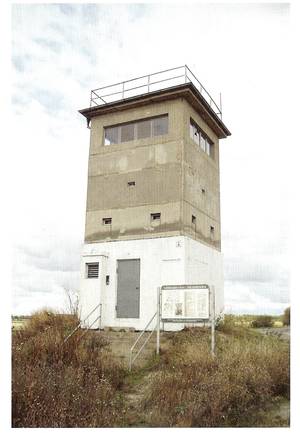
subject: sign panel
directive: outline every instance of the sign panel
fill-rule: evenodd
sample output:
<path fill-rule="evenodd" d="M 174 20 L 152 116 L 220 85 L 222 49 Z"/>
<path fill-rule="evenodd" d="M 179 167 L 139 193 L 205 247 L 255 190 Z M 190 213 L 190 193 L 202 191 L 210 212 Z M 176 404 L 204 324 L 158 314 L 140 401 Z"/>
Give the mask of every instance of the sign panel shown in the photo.
<path fill-rule="evenodd" d="M 177 321 L 192 320 L 209 320 L 209 289 L 208 285 L 198 285 L 196 286 L 163 286 L 161 289 L 161 319 L 166 321 L 179 320 Z"/>

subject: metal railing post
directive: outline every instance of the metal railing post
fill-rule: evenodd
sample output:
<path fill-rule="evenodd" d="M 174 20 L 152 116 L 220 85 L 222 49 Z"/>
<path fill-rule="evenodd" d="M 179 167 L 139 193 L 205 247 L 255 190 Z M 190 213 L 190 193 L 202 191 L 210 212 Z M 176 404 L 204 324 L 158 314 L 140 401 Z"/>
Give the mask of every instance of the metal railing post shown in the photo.
<path fill-rule="evenodd" d="M 215 293 L 214 286 L 212 286 L 210 287 L 211 295 L 211 351 L 213 358 L 215 355 Z"/>
<path fill-rule="evenodd" d="M 158 287 L 157 290 L 157 329 L 156 354 L 159 355 L 160 351 L 160 287 Z"/>

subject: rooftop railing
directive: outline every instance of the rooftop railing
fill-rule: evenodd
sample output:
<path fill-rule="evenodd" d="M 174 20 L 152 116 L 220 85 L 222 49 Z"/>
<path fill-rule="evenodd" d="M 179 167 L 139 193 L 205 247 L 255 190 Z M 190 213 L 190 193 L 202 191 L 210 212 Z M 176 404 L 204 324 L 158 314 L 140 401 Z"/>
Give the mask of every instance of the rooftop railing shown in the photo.
<path fill-rule="evenodd" d="M 197 89 L 215 113 L 222 119 L 221 98 L 220 94 L 220 105 L 218 106 L 217 104 L 205 88 L 191 71 L 187 65 L 178 67 L 135 78 L 125 81 L 95 89 L 91 91 L 90 107 L 100 106 L 106 104 L 126 99 L 132 97 L 149 93 L 187 83 L 192 83 Z"/>

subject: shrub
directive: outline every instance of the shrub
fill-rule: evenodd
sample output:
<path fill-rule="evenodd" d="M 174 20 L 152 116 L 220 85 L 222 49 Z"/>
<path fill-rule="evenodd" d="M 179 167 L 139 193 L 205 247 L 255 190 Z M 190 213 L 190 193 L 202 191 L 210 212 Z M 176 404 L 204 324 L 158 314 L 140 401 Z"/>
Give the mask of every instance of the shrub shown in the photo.
<path fill-rule="evenodd" d="M 290 307 L 289 307 L 287 308 L 286 308 L 284 312 L 282 322 L 283 320 L 283 325 L 286 326 L 290 326 Z"/>
<path fill-rule="evenodd" d="M 154 414 L 151 420 L 151 425 L 157 426 L 196 427 L 238 426 L 241 419 L 258 407 L 262 406 L 274 396 L 289 396 L 289 348 L 287 344 L 279 341 L 273 337 L 266 337 L 245 332 L 244 336 L 218 334 L 217 356 L 213 358 L 210 353 L 208 334 L 201 330 L 192 327 L 189 331 L 180 333 L 173 338 L 173 346 L 168 353 L 162 355 L 160 370 L 155 374 L 143 403 L 145 409 Z"/>
<path fill-rule="evenodd" d="M 78 323 L 76 316 L 56 314 L 48 311 L 42 311 L 31 317 L 24 331 L 13 333 L 12 346 L 12 427 L 99 427 L 112 426 L 117 422 L 120 411 L 120 401 L 116 396 L 116 391 L 122 382 L 124 371 L 111 358 L 105 349 L 106 343 L 99 335 L 88 336 L 79 341 L 71 337 L 66 344 L 62 344 L 65 337 Z"/>
<path fill-rule="evenodd" d="M 254 320 L 252 322 L 251 326 L 254 328 L 269 327 L 273 327 L 274 322 L 272 317 L 267 315 L 264 315 L 260 316 L 256 316 L 258 317 Z"/>

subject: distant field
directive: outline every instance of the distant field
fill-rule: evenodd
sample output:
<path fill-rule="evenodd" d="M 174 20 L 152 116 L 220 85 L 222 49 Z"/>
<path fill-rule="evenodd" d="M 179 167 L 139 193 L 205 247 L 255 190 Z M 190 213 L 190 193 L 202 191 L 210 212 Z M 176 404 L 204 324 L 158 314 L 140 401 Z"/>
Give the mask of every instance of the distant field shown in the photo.
<path fill-rule="evenodd" d="M 27 322 L 28 322 L 29 318 L 21 318 L 23 319 L 16 318 L 12 318 L 12 329 L 15 330 L 19 330 L 24 328 L 25 327 Z"/>
<path fill-rule="evenodd" d="M 225 313 L 225 317 L 232 317 L 235 325 L 240 326 L 250 327 L 252 322 L 258 318 L 260 316 L 256 315 L 240 315 L 242 316 L 236 315 L 226 315 Z M 271 316 L 273 320 L 273 327 L 281 327 L 284 325 L 283 324 L 281 316 Z"/>

